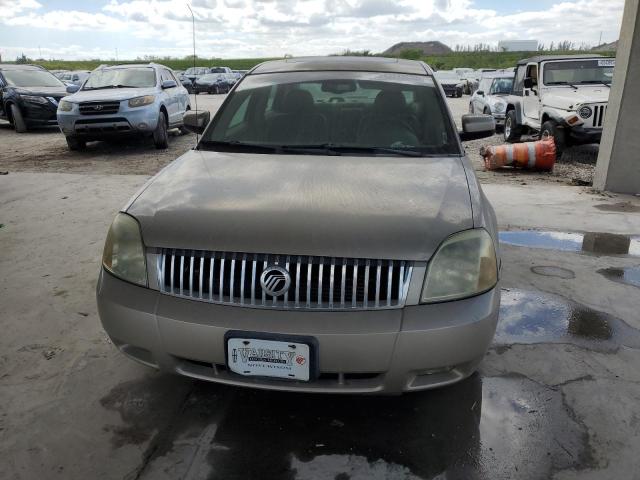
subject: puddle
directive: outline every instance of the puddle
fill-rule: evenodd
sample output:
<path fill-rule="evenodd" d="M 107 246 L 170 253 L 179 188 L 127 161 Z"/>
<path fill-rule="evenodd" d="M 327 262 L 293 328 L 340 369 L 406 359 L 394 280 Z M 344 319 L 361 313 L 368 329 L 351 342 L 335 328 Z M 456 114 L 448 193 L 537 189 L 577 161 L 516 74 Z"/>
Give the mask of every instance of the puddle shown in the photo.
<path fill-rule="evenodd" d="M 543 276 L 560 278 L 565 279 L 575 279 L 575 273 L 571 270 L 559 267 L 551 266 L 535 266 L 531 267 L 531 271 L 536 274 Z"/>
<path fill-rule="evenodd" d="M 499 233 L 500 242 L 504 244 L 524 247 L 588 253 L 599 255 L 621 255 L 640 256 L 640 237 L 605 233 L 577 233 L 546 231 L 530 231 L 504 231 Z"/>
<path fill-rule="evenodd" d="M 635 286 L 640 288 L 640 265 L 635 267 L 615 268 L 602 269 L 597 271 L 602 275 L 609 280 L 619 283 Z"/>
<path fill-rule="evenodd" d="M 594 350 L 607 351 L 615 350 L 622 345 L 640 349 L 640 331 L 634 329 L 618 318 L 589 308 L 561 297 L 545 293 L 511 289 L 502 291 L 500 314 L 494 342 L 499 345 L 545 343 L 574 343 Z"/>
<path fill-rule="evenodd" d="M 595 205 L 594 207 L 602 211 L 614 212 L 629 213 L 635 213 L 640 212 L 640 206 L 635 205 L 630 202 L 621 202 L 614 204 L 603 204 Z"/>
<path fill-rule="evenodd" d="M 170 461 L 184 470 L 172 470 L 176 478 L 191 478 L 193 472 L 206 472 L 209 480 L 260 478 L 264 480 L 290 479 L 309 480 L 399 480 L 459 478 L 489 479 L 508 478 L 504 473 L 518 471 L 518 478 L 550 478 L 554 472 L 568 468 L 583 468 L 592 463 L 586 430 L 574 420 L 563 403 L 561 392 L 520 377 L 482 378 L 477 374 L 466 380 L 447 388 L 396 397 L 381 397 L 296 394 L 238 389 L 228 394 L 232 396 L 221 419 L 215 419 L 215 434 L 205 442 L 200 442 L 197 453 L 184 451 L 185 458 L 183 462 Z M 199 421 L 190 438 L 201 438 L 209 428 L 207 421 L 222 412 L 213 412 L 204 402 L 191 405 L 184 413 Z M 169 457 L 151 459 L 149 466 L 153 471 L 162 471 Z M 174 450 L 191 441 L 181 435 Z M 197 465 L 198 458 L 203 458 L 204 465 Z M 197 385 L 196 390 L 209 387 Z"/>

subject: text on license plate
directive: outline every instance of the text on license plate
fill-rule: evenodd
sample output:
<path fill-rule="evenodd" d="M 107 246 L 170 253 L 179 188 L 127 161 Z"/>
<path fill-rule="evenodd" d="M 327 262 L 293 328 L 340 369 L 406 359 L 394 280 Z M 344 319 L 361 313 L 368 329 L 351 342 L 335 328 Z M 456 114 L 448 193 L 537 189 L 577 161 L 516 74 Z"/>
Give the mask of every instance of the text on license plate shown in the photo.
<path fill-rule="evenodd" d="M 309 345 L 300 343 L 246 338 L 229 338 L 227 346 L 227 360 L 230 370 L 235 373 L 247 376 L 263 376 L 308 381 L 310 377 L 310 350 Z"/>

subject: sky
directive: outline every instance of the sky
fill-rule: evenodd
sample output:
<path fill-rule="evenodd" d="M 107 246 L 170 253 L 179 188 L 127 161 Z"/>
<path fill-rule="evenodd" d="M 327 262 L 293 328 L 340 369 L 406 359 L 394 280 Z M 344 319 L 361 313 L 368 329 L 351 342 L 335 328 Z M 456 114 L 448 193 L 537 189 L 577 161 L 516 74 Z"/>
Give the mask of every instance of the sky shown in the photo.
<path fill-rule="evenodd" d="M 31 58 L 80 59 L 133 59 L 147 55 L 183 57 L 192 53 L 192 25 L 188 5 L 192 7 L 196 20 L 196 54 L 208 58 L 246 58 L 333 54 L 349 49 L 381 52 L 397 42 L 439 40 L 453 48 L 456 44 L 469 45 L 480 43 L 497 45 L 499 40 L 534 39 L 545 44 L 566 40 L 593 45 L 618 39 L 624 0 L 529 1 L 513 0 L 158 0 L 0 0 L 0 50 L 3 60 L 13 60 L 22 53 Z"/>

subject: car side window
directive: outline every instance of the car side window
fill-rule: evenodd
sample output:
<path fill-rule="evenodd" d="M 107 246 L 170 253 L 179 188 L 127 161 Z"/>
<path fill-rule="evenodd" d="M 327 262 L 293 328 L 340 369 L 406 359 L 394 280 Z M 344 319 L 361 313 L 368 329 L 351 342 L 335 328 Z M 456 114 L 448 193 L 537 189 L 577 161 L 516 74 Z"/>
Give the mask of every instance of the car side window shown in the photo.
<path fill-rule="evenodd" d="M 538 69 L 537 65 L 533 64 L 527 66 L 527 77 L 532 79 L 534 84 L 538 84 Z"/>
<path fill-rule="evenodd" d="M 517 68 L 517 69 L 513 86 L 513 91 L 511 92 L 515 95 L 522 95 L 523 90 L 524 86 L 524 77 L 525 79 L 526 66 L 522 65 Z"/>

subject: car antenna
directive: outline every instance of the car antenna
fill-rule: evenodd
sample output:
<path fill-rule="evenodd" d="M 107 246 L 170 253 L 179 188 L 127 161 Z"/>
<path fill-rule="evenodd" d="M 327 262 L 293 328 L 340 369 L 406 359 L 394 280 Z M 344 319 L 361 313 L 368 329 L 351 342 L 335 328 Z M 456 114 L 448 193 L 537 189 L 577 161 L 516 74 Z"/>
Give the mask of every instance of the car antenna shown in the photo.
<path fill-rule="evenodd" d="M 192 19 L 192 32 L 193 54 L 193 66 L 195 71 L 196 65 L 196 46 L 195 37 L 196 39 L 195 32 L 195 17 L 191 8 L 187 2 L 187 7 L 191 13 Z M 194 95 L 195 107 L 196 120 L 197 122 L 198 114 L 197 95 L 198 94 Z M 199 135 L 196 131 L 196 147 L 199 141 Z"/>

